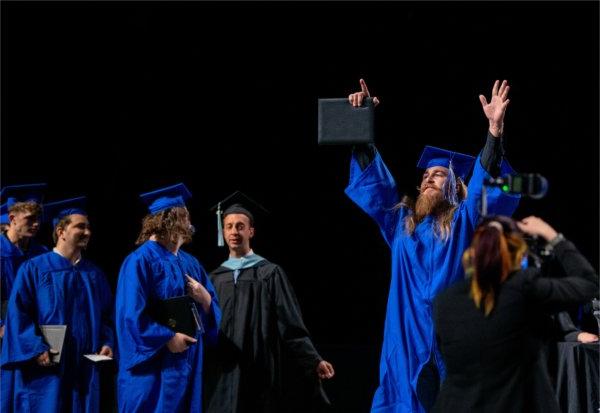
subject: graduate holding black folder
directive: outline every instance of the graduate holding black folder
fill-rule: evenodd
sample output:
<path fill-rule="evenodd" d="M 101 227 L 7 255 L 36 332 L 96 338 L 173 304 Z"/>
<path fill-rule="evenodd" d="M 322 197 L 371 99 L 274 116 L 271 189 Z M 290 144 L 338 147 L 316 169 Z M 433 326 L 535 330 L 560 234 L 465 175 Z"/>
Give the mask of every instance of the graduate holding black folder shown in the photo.
<path fill-rule="evenodd" d="M 120 352 L 118 383 L 118 406 L 120 412 L 202 412 L 202 374 L 204 343 L 216 341 L 220 317 L 220 311 L 213 287 L 204 269 L 197 259 L 179 248 L 192 240 L 193 229 L 185 202 L 192 195 L 182 183 L 140 195 L 150 211 L 144 219 L 137 243 L 141 245 L 125 259 L 120 271 L 116 296 L 116 314 L 117 334 Z M 180 300 L 186 294 L 190 296 L 204 328 L 193 331 L 193 335 L 182 333 L 179 324 L 188 316 L 186 300 Z M 168 317 L 163 318 L 164 312 L 174 310 Z"/>

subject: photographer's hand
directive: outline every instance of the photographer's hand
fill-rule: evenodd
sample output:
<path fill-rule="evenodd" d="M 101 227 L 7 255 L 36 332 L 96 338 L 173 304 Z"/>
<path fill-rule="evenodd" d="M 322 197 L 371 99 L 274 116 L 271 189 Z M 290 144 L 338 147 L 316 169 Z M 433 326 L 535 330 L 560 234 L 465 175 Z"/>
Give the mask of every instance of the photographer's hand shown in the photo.
<path fill-rule="evenodd" d="M 529 235 L 534 236 L 541 236 L 548 242 L 554 239 L 558 234 L 552 227 L 540 218 L 534 216 L 530 216 L 526 218 L 517 223 L 520 230 Z"/>

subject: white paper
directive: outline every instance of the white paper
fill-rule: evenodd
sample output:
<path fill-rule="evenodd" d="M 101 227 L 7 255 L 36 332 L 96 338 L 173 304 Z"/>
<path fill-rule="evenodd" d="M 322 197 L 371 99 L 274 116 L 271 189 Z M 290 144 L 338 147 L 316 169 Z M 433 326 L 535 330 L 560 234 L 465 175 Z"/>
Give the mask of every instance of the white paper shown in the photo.
<path fill-rule="evenodd" d="M 86 354 L 83 356 L 94 362 L 105 361 L 112 360 L 112 358 L 104 355 L 92 354 Z"/>

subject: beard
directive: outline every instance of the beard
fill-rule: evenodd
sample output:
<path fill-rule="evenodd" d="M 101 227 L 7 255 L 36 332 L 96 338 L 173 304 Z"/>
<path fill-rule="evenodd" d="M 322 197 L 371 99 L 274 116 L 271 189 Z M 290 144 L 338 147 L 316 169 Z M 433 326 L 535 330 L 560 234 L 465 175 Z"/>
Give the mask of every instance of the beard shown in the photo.
<path fill-rule="evenodd" d="M 437 216 L 447 210 L 450 206 L 447 200 L 445 200 L 441 191 L 437 190 L 432 193 L 427 194 L 421 193 L 417 198 L 414 211 L 416 221 L 419 222 L 424 218 L 429 215 Z"/>

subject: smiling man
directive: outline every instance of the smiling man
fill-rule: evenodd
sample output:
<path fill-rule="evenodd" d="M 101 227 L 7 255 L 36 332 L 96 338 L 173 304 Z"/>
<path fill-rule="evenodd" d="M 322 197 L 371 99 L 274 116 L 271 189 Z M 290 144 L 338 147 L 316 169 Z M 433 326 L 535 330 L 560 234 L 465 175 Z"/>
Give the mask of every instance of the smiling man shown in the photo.
<path fill-rule="evenodd" d="M 380 382 L 373 399 L 372 412 L 403 413 L 430 411 L 439 389 L 440 379 L 444 377 L 444 367 L 434 336 L 432 317 L 432 301 L 439 292 L 462 278 L 461 255 L 468 245 L 480 217 L 483 183 L 486 178 L 510 171 L 510 167 L 503 161 L 502 136 L 509 89 L 507 82 L 496 81 L 492 90 L 492 97 L 489 104 L 483 94 L 479 97 L 489 125 L 486 145 L 478 158 L 429 146 L 425 148 L 417 166 L 424 170 L 416 203 L 405 197 L 400 200 L 394 179 L 374 146 L 357 148 L 351 161 L 350 182 L 345 192 L 360 208 L 375 220 L 392 252 L 392 272 L 380 366 Z M 503 193 L 497 188 L 487 190 L 487 206 L 489 213 L 511 215 L 518 204 L 518 198 Z M 361 91 L 348 96 L 351 105 L 360 106 L 369 93 L 365 82 L 361 79 Z M 474 169 L 467 187 L 464 183 L 474 163 Z"/>
<path fill-rule="evenodd" d="M 7 412 L 39 411 L 50 412 L 98 412 L 100 408 L 100 383 L 99 370 L 95 364 L 85 359 L 84 354 L 96 353 L 112 357 L 114 348 L 113 303 L 109 285 L 102 271 L 82 255 L 90 240 L 91 232 L 87 214 L 84 209 L 85 198 L 81 197 L 44 205 L 45 214 L 52 218 L 55 247 L 53 251 L 38 256 L 25 262 L 20 268 L 9 300 L 6 324 L 6 334 L 2 350 L 2 368 L 14 375 L 14 388 L 9 394 L 2 388 L 3 409 Z M 50 348 L 40 331 L 40 325 L 67 325 L 59 364 L 52 362 L 52 353 L 56 350 Z"/>
<path fill-rule="evenodd" d="M 227 412 L 231 413 L 313 411 L 329 403 L 320 385 L 320 380 L 334 377 L 333 367 L 318 354 L 305 327 L 294 291 L 283 269 L 253 252 L 251 242 L 255 234 L 255 218 L 249 207 L 257 213 L 264 209 L 239 191 L 229 197 L 223 213 L 222 233 L 229 250 L 229 258 L 210 274 L 221 304 L 223 315 L 219 333 L 219 340 L 215 354 L 207 357 L 206 392 L 207 412 Z M 284 377 L 289 377 L 293 368 L 301 373 L 294 379 L 294 386 L 284 386 Z M 301 401 L 290 402 L 292 394 L 299 397 Z"/>

